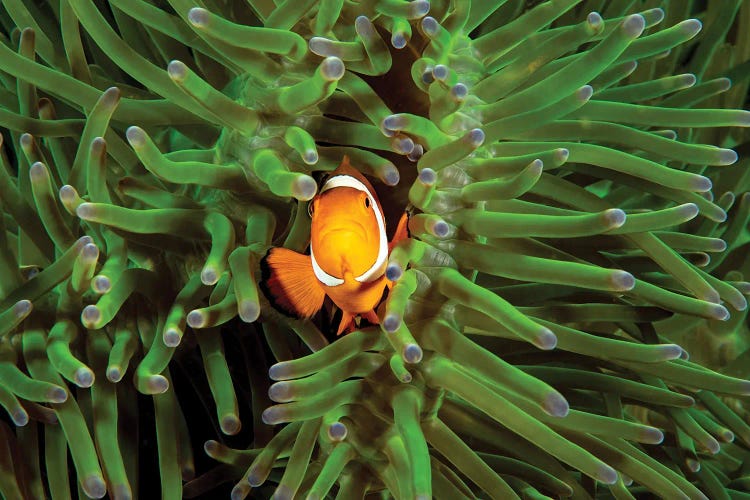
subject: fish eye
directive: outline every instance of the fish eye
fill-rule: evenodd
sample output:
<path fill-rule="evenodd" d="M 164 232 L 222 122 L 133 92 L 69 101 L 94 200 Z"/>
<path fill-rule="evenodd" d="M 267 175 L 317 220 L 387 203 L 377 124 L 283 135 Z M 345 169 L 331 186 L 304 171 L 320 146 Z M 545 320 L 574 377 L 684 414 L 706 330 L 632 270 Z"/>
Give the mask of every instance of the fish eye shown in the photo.
<path fill-rule="evenodd" d="M 365 197 L 364 203 L 365 201 L 365 207 L 368 208 L 370 207 L 370 202 L 369 197 Z"/>

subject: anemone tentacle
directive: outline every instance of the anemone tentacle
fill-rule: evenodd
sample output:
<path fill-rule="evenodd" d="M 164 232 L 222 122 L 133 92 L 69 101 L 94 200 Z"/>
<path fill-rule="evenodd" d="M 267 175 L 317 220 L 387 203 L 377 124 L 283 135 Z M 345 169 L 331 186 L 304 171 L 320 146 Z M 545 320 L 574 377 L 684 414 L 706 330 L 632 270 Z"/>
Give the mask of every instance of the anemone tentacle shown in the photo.
<path fill-rule="evenodd" d="M 232 498 L 437 498 L 598 497 L 743 498 L 750 492 L 750 332 L 747 321 L 750 166 L 750 2 L 710 2 L 402 0 L 241 0 L 195 3 L 184 0 L 68 0 L 46 3 L 1 0 L 0 117 L 2 144 L 0 181 L 0 375 L 0 496 L 7 498 L 68 498 L 77 493 L 92 498 L 151 497 L 157 473 L 163 498 L 228 495 Z M 305 251 L 311 234 L 308 207 L 323 176 L 346 157 L 375 183 L 390 228 L 409 210 L 409 235 L 390 251 L 385 274 L 394 285 L 377 309 L 380 326 L 365 325 L 337 340 L 333 305 L 311 319 L 293 319 L 275 311 L 264 294 L 262 259 L 271 246 Z"/>

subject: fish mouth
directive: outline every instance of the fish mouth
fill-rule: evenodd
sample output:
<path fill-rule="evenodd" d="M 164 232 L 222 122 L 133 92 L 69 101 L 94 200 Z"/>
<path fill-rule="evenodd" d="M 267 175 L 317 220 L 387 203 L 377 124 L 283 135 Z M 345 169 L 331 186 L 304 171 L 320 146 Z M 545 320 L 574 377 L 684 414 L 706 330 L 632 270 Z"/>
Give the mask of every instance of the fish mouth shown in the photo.
<path fill-rule="evenodd" d="M 364 227 L 360 223 L 352 221 L 351 223 L 348 223 L 346 227 L 337 227 L 325 229 L 320 231 L 320 238 L 323 239 L 333 234 L 338 233 L 348 233 L 355 237 L 361 238 L 366 241 L 371 240 L 367 236 L 367 232 Z"/>

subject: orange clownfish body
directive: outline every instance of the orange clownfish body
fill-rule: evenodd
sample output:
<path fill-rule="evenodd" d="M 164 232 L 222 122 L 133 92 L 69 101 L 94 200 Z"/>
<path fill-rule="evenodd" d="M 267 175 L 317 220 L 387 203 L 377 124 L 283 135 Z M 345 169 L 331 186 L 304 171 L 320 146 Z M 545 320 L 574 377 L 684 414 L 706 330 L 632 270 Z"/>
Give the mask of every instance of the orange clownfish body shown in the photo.
<path fill-rule="evenodd" d="M 326 294 L 343 312 L 338 334 L 353 330 L 356 316 L 360 316 L 375 324 L 380 322 L 374 310 L 381 300 L 385 287 L 391 285 L 385 275 L 388 257 L 393 244 L 407 236 L 407 214 L 402 217 L 392 242 L 387 241 L 384 216 L 379 200 L 367 179 L 349 164 L 345 156 L 342 163 L 327 179 L 310 205 L 311 223 L 310 254 L 306 255 L 282 248 L 271 248 L 262 261 L 264 279 L 261 286 L 269 300 L 276 308 L 290 315 L 301 318 L 309 318 L 321 310 Z"/>

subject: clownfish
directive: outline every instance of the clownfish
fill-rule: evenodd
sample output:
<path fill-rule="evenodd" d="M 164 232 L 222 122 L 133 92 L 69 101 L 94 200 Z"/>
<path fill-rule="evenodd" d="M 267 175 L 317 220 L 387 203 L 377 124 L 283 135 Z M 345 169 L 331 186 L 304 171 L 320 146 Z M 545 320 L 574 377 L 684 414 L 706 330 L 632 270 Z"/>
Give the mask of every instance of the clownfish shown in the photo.
<path fill-rule="evenodd" d="M 397 242 L 408 237 L 406 213 L 402 216 L 392 241 L 387 240 L 384 212 L 370 182 L 357 170 L 349 164 L 348 157 L 344 156 L 342 163 L 325 181 L 316 196 L 311 200 L 308 210 L 311 220 L 309 255 L 278 247 L 271 248 L 261 261 L 262 277 L 261 288 L 273 306 L 287 315 L 298 318 L 310 318 L 322 308 L 326 295 L 343 312 L 337 335 L 354 330 L 357 316 L 363 318 L 374 324 L 380 324 L 375 309 L 381 301 L 386 287 L 390 288 L 393 284 L 384 276 L 390 251 Z"/>

